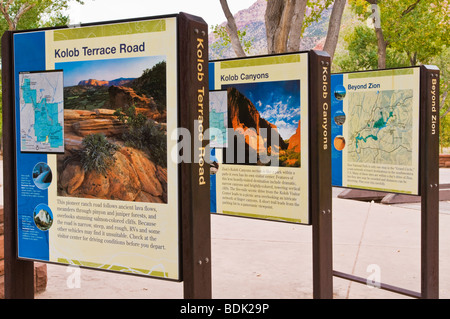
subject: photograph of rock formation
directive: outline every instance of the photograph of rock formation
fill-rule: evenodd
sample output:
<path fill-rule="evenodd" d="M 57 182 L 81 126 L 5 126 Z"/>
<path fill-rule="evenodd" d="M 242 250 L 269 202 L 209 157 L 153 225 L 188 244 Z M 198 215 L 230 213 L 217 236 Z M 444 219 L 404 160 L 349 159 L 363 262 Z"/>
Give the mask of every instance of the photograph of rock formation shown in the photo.
<path fill-rule="evenodd" d="M 278 156 L 278 166 L 285 167 L 301 167 L 301 130 L 300 107 L 300 80 L 263 82 L 253 83 L 235 84 L 222 87 L 227 90 L 228 102 L 228 127 L 234 130 L 233 136 L 228 136 L 228 148 L 224 149 L 224 161 L 228 164 L 243 164 L 272 165 L 265 160 L 263 156 Z M 241 154 L 240 145 L 245 144 L 245 155 Z"/>
<path fill-rule="evenodd" d="M 64 70 L 64 129 L 65 153 L 57 156 L 58 196 L 79 197 L 142 202 L 167 203 L 167 145 L 166 112 L 166 64 L 164 56 L 60 63 L 56 67 Z"/>

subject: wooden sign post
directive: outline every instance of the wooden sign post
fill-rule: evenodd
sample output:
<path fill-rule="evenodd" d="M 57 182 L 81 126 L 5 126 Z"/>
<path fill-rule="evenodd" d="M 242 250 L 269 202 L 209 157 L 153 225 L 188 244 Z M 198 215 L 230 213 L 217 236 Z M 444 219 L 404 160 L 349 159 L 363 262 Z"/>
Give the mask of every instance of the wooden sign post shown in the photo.
<path fill-rule="evenodd" d="M 211 259 L 209 198 L 209 170 L 205 149 L 207 140 L 203 134 L 209 127 L 208 102 L 208 25 L 199 17 L 181 13 L 175 15 L 81 25 L 74 28 L 59 28 L 6 32 L 2 39 L 4 170 L 5 194 L 4 198 L 5 232 L 5 297 L 10 298 L 34 298 L 34 261 L 61 264 L 183 282 L 185 298 L 211 298 Z M 172 137 L 187 132 L 183 137 L 190 142 L 187 150 L 193 156 L 184 162 L 174 150 L 180 141 Z M 95 133 L 82 131 L 87 119 L 88 123 L 108 122 Z M 104 152 L 107 147 L 109 153 L 102 159 L 94 159 L 94 167 L 85 164 L 90 155 Z M 94 79 L 91 74 L 94 70 L 105 75 L 105 79 Z M 81 93 L 87 85 L 90 91 L 88 95 Z M 106 78 L 112 70 L 117 78 Z M 82 151 L 93 145 L 94 149 L 88 152 Z M 39 178 L 44 171 L 46 179 Z"/>
<path fill-rule="evenodd" d="M 211 125 L 223 138 L 212 148 L 218 162 L 217 171 L 211 178 L 212 191 L 211 211 L 217 214 L 266 220 L 311 225 L 313 234 L 313 298 L 332 298 L 333 293 L 332 272 L 332 208 L 331 185 L 331 135 L 330 56 L 324 51 L 307 51 L 282 54 L 210 61 L 211 118 Z M 264 160 L 270 149 L 277 157 L 276 164 Z M 265 128 L 275 128 L 269 139 L 264 133 Z M 246 155 L 239 157 L 239 140 Z M 280 142 L 274 147 L 273 142 Z"/>
<path fill-rule="evenodd" d="M 311 93 L 310 108 L 316 110 L 311 112 L 311 123 L 310 127 L 311 143 L 310 155 L 311 171 L 310 183 L 311 191 L 311 213 L 313 232 L 313 294 L 314 298 L 326 299 L 332 299 L 333 295 L 332 254 L 333 250 L 332 243 L 332 216 L 331 171 L 331 149 L 332 145 L 331 136 L 331 104 L 330 83 L 331 79 L 329 55 L 324 52 L 312 51 L 310 55 L 311 59 L 311 74 L 310 87 Z"/>
<path fill-rule="evenodd" d="M 404 163 L 395 163 L 409 168 L 414 175 L 409 176 L 411 182 L 402 181 L 400 177 L 391 179 L 390 189 L 372 188 L 378 191 L 392 192 L 419 195 L 421 199 L 421 292 L 413 291 L 380 282 L 380 288 L 404 295 L 416 298 L 431 299 L 439 297 L 439 109 L 438 105 L 439 97 L 439 69 L 434 66 L 422 66 L 417 67 L 372 71 L 363 74 L 353 73 L 353 79 L 374 83 L 381 82 L 378 77 L 388 75 L 393 80 L 389 82 L 396 83 L 397 86 L 387 89 L 388 93 L 395 89 L 401 94 L 409 95 L 404 107 L 410 116 L 409 127 L 402 127 L 402 131 L 409 132 L 410 136 L 405 140 L 410 143 L 402 149 L 410 151 L 411 162 L 409 166 Z M 368 282 L 363 278 L 340 272 L 334 271 L 335 276 L 364 284 Z M 370 189 L 367 183 L 378 183 L 384 180 L 374 181 L 368 176 L 364 182 L 353 180 L 352 183 Z M 367 94 L 382 94 L 381 84 Z M 341 184 L 333 186 L 353 187 L 342 183 L 343 173 L 339 175 Z M 356 82 L 347 86 L 356 89 L 360 83 Z M 398 108 L 393 104 L 391 113 L 396 112 Z M 400 137 L 396 138 L 396 143 L 400 143 L 404 140 Z M 380 126 L 386 125 L 380 121 L 373 124 Z M 345 88 L 339 92 L 341 96 L 345 95 Z M 339 88 L 339 84 L 337 79 L 334 87 Z M 375 165 L 369 170 L 366 165 L 366 171 L 372 171 Z M 336 168 L 341 169 L 342 165 L 338 164 Z M 396 126 L 395 121 L 390 125 Z"/>

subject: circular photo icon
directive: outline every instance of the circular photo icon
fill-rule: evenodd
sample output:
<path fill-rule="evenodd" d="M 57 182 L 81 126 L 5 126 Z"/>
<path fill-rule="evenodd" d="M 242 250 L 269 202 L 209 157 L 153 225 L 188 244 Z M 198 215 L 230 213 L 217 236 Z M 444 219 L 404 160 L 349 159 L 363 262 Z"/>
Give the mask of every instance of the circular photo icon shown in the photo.
<path fill-rule="evenodd" d="M 214 161 L 210 163 L 210 175 L 215 175 L 217 172 L 219 168 L 219 163 L 216 161 Z"/>
<path fill-rule="evenodd" d="M 336 124 L 340 126 L 344 124 L 346 119 L 346 116 L 344 112 L 340 110 L 338 111 L 336 111 L 334 115 L 334 120 Z"/>
<path fill-rule="evenodd" d="M 341 151 L 344 149 L 345 145 L 345 140 L 343 136 L 336 136 L 334 140 L 334 148 L 335 146 L 336 150 Z"/>
<path fill-rule="evenodd" d="M 52 181 L 52 172 L 48 164 L 41 162 L 40 162 L 35 165 L 33 169 L 32 176 L 34 183 L 39 189 L 43 189 L 43 190 L 47 189 L 50 185 Z"/>
<path fill-rule="evenodd" d="M 340 101 L 344 99 L 346 95 L 346 90 L 344 86 L 340 85 L 336 86 L 334 93 L 335 98 Z"/>
<path fill-rule="evenodd" d="M 33 214 L 33 218 L 35 223 L 37 227 L 38 228 L 43 231 L 46 231 L 52 226 L 53 222 L 53 215 L 51 209 L 45 204 L 39 204 L 34 210 Z"/>

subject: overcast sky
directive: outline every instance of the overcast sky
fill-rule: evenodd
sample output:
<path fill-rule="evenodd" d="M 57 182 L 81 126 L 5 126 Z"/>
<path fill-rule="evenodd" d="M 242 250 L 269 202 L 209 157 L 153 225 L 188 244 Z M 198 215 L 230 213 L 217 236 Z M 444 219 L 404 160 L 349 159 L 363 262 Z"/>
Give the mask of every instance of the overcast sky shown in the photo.
<path fill-rule="evenodd" d="M 113 20 L 172 14 L 183 12 L 202 17 L 208 25 L 220 24 L 226 20 L 220 4 L 219 0 L 84 0 L 85 4 L 81 5 L 73 1 L 70 6 L 69 13 L 71 24 L 95 22 L 100 22 Z M 236 14 L 239 10 L 246 9 L 256 2 L 256 0 L 228 0 L 228 4 L 232 13 Z"/>

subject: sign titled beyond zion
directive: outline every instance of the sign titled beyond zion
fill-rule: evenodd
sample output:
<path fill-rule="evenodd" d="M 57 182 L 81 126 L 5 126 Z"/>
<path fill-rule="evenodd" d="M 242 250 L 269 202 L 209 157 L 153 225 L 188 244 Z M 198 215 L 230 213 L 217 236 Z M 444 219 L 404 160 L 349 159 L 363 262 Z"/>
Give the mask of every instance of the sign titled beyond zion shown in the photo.
<path fill-rule="evenodd" d="M 419 147 L 419 116 L 420 68 L 410 68 L 339 74 L 332 75 L 331 81 L 332 101 L 332 135 L 334 147 L 332 149 L 332 185 L 337 186 L 391 192 L 395 193 L 418 194 Z"/>

